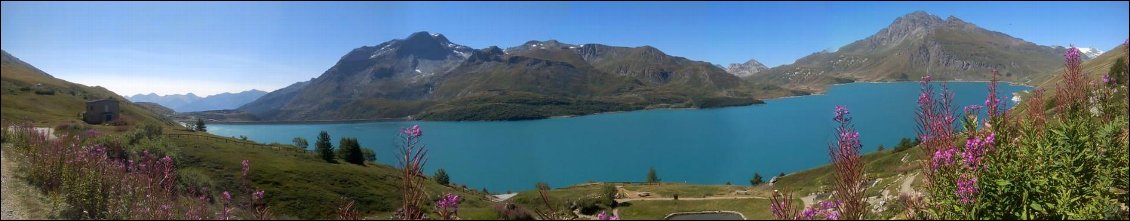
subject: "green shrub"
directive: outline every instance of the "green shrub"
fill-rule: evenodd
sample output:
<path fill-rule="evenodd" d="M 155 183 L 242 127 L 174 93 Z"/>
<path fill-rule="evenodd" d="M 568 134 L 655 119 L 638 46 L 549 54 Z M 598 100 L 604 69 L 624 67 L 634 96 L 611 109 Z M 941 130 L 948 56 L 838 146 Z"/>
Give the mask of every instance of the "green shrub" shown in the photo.
<path fill-rule="evenodd" d="M 372 162 L 377 162 L 377 159 L 376 155 L 374 151 L 368 148 L 362 148 L 361 150 L 364 157 L 365 161 Z"/>
<path fill-rule="evenodd" d="M 750 182 L 751 186 L 755 186 L 764 183 L 763 177 L 758 173 L 755 173 L 751 179 Z"/>
<path fill-rule="evenodd" d="M 308 147 L 308 141 L 305 139 L 301 137 L 296 137 L 292 139 L 292 142 L 294 146 L 304 149 L 307 149 Z"/>
<path fill-rule="evenodd" d="M 442 185 L 449 185 L 450 183 L 450 179 L 448 175 L 445 170 L 441 168 L 436 171 L 434 175 L 434 180 L 435 178 L 436 182 Z"/>
<path fill-rule="evenodd" d="M 34 93 L 38 95 L 55 95 L 56 91 L 52 89 L 46 88 L 39 88 L 41 89 L 36 89 Z"/>
<path fill-rule="evenodd" d="M 202 171 L 198 168 L 186 168 L 177 170 L 177 178 L 178 186 L 187 189 L 194 189 L 198 190 L 203 189 L 216 189 L 217 186 L 215 181 L 210 178 L 206 173 Z"/>
<path fill-rule="evenodd" d="M 592 215 L 597 213 L 605 209 L 609 203 L 605 202 L 603 199 L 590 197 L 587 197 L 576 200 L 574 205 L 571 209 L 576 210 L 580 210 L 580 213 L 588 215 Z"/>
<path fill-rule="evenodd" d="M 617 206 L 615 201 L 618 191 L 614 185 L 609 183 L 602 184 L 600 199 L 602 200 L 603 205 L 607 205 L 609 208 L 613 208 Z"/>

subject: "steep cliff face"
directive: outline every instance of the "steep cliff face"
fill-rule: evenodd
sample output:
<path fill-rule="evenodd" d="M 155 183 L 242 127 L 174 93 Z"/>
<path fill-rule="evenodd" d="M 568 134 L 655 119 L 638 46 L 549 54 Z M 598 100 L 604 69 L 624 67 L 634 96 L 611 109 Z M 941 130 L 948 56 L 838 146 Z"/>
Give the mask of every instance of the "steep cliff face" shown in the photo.
<path fill-rule="evenodd" d="M 775 67 L 750 79 L 759 82 L 769 82 L 804 89 L 818 89 L 829 83 L 857 81 L 893 81 L 917 79 L 928 72 L 937 79 L 948 80 L 988 80 L 992 69 L 998 69 L 1006 80 L 1024 83 L 1037 78 L 1045 71 L 1053 68 L 1061 62 L 1061 54 L 1067 50 L 1061 47 L 1040 46 L 999 32 L 989 31 L 955 17 L 943 19 L 923 12 L 915 12 L 896 19 L 892 24 L 871 36 L 844 46 L 835 52 L 819 52 L 805 57 L 792 64 Z"/>

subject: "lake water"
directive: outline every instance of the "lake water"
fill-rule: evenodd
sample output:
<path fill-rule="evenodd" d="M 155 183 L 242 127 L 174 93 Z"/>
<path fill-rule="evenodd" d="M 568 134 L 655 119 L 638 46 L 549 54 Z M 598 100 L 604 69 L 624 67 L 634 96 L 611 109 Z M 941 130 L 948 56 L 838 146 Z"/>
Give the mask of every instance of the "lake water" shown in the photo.
<path fill-rule="evenodd" d="M 556 188 L 591 181 L 644 181 L 649 167 L 654 167 L 662 181 L 707 184 L 722 184 L 728 182 L 744 186 L 756 171 L 767 179 L 782 172 L 789 173 L 828 164 L 827 145 L 834 141 L 832 116 L 835 105 L 844 105 L 850 109 L 866 152 L 872 152 L 881 144 L 889 148 L 895 145 L 901 137 L 915 137 L 915 109 L 920 88 L 917 83 L 854 83 L 832 86 L 826 94 L 769 100 L 763 105 L 700 110 L 688 109 L 662 109 L 527 121 L 499 122 L 389 122 L 271 125 L 209 125 L 209 132 L 223 136 L 246 136 L 252 140 L 265 143 L 290 143 L 294 137 L 303 137 L 310 141 L 311 149 L 319 131 L 328 131 L 336 148 L 339 137 L 356 137 L 364 147 L 376 150 L 378 161 L 395 165 L 396 139 L 399 128 L 420 124 L 424 132 L 422 141 L 429 149 L 429 161 L 425 168 L 429 175 L 439 168 L 445 169 L 453 182 L 477 189 L 485 187 L 492 192 L 532 190 L 536 182 L 543 181 Z M 987 83 L 952 82 L 948 85 L 956 93 L 954 107 L 958 112 L 965 105 L 982 104 L 987 94 Z M 999 91 L 1002 101 L 1012 106 L 1011 94 L 1030 87 L 1001 84 Z"/>

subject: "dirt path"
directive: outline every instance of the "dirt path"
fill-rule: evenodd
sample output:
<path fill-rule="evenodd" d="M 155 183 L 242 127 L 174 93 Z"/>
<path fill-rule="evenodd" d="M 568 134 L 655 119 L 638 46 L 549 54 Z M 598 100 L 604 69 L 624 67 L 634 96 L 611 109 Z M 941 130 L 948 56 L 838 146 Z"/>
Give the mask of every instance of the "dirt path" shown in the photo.
<path fill-rule="evenodd" d="M 912 185 L 918 173 L 916 173 L 906 177 L 903 181 L 900 186 L 900 193 L 911 193 L 915 192 L 911 185 Z"/>
<path fill-rule="evenodd" d="M 814 193 L 807 196 L 801 197 L 803 204 L 806 207 L 814 205 L 815 203 L 816 194 Z"/>
<path fill-rule="evenodd" d="M 681 197 L 677 200 L 684 201 L 688 201 L 711 200 L 737 199 L 769 199 L 765 197 L 751 196 L 723 196 L 721 197 L 711 197 L 699 198 Z M 664 197 L 660 198 L 659 197 L 655 198 L 639 198 L 619 199 L 615 200 L 620 203 L 626 202 L 637 201 L 655 201 L 674 200 L 674 198 Z"/>
<path fill-rule="evenodd" d="M 640 192 L 635 191 L 631 191 L 626 189 L 621 186 L 616 186 L 620 193 L 626 194 L 627 198 L 616 199 L 617 203 L 621 203 L 635 201 L 659 201 L 676 200 L 671 197 L 656 197 L 652 198 L 648 197 L 637 197 L 636 194 Z M 751 196 L 719 196 L 717 197 L 681 197 L 677 200 L 684 201 L 718 200 L 733 199 L 769 199 L 765 197 Z M 612 212 L 614 216 L 620 217 L 619 208 L 614 208 Z M 574 212 L 580 216 L 579 211 Z M 588 217 L 582 217 L 585 218 L 590 218 Z"/>
<path fill-rule="evenodd" d="M 16 191 L 14 187 L 17 181 L 14 176 L 14 171 L 15 167 L 10 161 L 8 155 L 1 153 L 4 151 L 0 150 L 0 217 L 4 220 L 12 220 L 17 219 L 24 220 L 29 219 L 27 211 L 23 206 L 21 197 L 17 196 Z"/>
<path fill-rule="evenodd" d="M 15 175 L 16 171 L 19 166 L 9 154 L 5 154 L 4 150 L 10 147 L 9 143 L 0 148 L 0 220 L 9 220 L 47 219 L 46 214 L 49 209 L 44 196 L 37 190 Z M 49 134 L 48 139 L 53 140 L 58 138 L 53 134 L 53 129 L 49 128 L 35 128 L 36 130 Z"/>

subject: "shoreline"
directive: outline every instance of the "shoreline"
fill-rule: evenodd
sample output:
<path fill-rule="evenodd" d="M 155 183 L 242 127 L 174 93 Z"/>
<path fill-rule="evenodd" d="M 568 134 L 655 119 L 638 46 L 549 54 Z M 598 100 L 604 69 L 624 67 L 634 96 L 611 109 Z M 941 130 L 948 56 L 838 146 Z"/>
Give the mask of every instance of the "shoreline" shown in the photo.
<path fill-rule="evenodd" d="M 292 121 L 210 121 L 206 123 L 217 125 L 264 125 L 287 124 L 303 125 L 314 124 L 333 124 L 346 123 L 344 124 L 359 123 L 384 122 L 397 122 L 418 121 L 413 119 L 403 118 L 383 118 L 381 119 L 358 119 L 336 120 L 314 120 Z"/>
<path fill-rule="evenodd" d="M 826 89 L 831 87 L 850 84 L 884 84 L 907 83 L 916 83 L 919 81 L 862 81 L 858 82 L 843 83 L 826 85 L 822 90 L 806 95 L 798 95 L 759 99 L 763 103 L 757 103 L 745 105 L 705 108 L 688 107 L 680 108 L 643 108 L 638 110 L 601 112 L 581 115 L 569 115 L 551 116 L 540 119 L 532 119 L 535 120 L 561 119 L 608 114 L 612 114 L 653 110 L 700 110 L 751 106 L 768 104 L 767 101 L 806 97 L 809 96 L 821 96 L 826 95 Z M 208 122 L 217 125 L 271 125 L 288 124 L 299 125 L 322 124 L 352 124 L 382 122 L 410 122 L 414 121 L 437 122 L 484 122 L 507 121 L 514 121 L 512 120 L 496 120 L 474 121 L 434 121 L 414 119 L 410 117 L 404 118 L 357 119 L 339 120 L 305 120 L 283 121 L 220 121 Z M 932 81 L 938 83 L 988 83 L 992 81 L 955 80 L 950 81 Z M 1000 83 L 1005 83 L 1009 85 L 1017 86 L 1036 87 L 1031 85 L 1006 81 L 997 81 Z"/>

